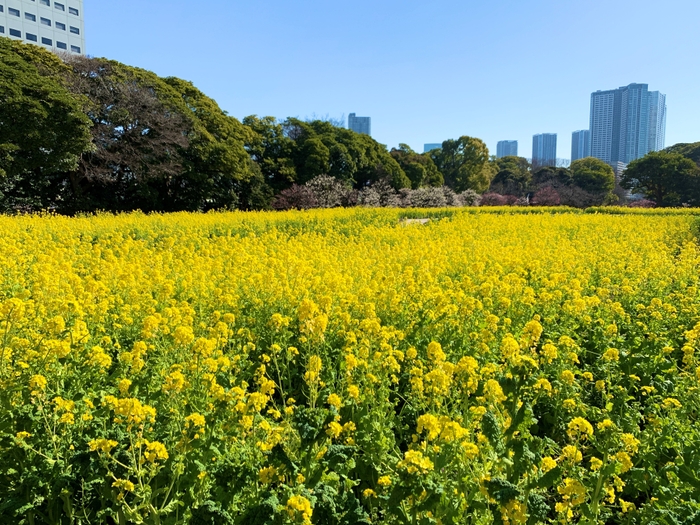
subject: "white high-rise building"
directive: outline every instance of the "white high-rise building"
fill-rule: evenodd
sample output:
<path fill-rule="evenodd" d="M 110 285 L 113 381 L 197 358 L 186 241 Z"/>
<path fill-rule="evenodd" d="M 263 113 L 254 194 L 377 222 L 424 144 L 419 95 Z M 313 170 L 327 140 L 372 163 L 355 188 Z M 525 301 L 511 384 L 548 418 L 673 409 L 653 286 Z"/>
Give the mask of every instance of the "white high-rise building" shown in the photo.
<path fill-rule="evenodd" d="M 53 51 L 85 55 L 84 17 L 83 12 L 83 0 L 0 0 L 0 35 L 38 45 Z"/>

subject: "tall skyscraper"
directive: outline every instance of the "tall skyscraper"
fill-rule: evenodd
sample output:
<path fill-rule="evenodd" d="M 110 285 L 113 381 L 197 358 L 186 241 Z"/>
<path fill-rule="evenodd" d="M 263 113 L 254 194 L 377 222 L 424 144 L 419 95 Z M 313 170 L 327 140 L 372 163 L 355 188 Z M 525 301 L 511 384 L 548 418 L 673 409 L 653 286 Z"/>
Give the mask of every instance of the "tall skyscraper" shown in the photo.
<path fill-rule="evenodd" d="M 497 144 L 497 158 L 501 158 L 507 156 L 518 156 L 518 144 L 517 140 L 506 140 L 504 141 L 499 141 Z"/>
<path fill-rule="evenodd" d="M 662 94 L 659 91 L 649 92 L 649 144 L 648 151 L 658 151 L 664 149 L 665 145 L 666 119 L 666 95 Z"/>
<path fill-rule="evenodd" d="M 591 156 L 601 159 L 611 165 L 625 164 L 642 157 L 650 151 L 656 151 L 664 147 L 665 135 L 666 110 L 665 95 L 658 92 L 648 92 L 648 85 L 635 83 L 615 90 L 599 91 L 591 94 L 590 131 Z"/>
<path fill-rule="evenodd" d="M 609 90 L 592 93 L 591 98 L 590 121 L 589 128 L 591 136 L 590 141 L 591 155 L 609 164 L 616 162 L 619 156 L 620 122 L 620 105 L 621 93 L 617 90 Z"/>
<path fill-rule="evenodd" d="M 571 160 L 572 162 L 579 159 L 589 157 L 591 154 L 590 139 L 590 130 L 580 130 L 572 132 L 572 139 Z"/>
<path fill-rule="evenodd" d="M 371 117 L 357 117 L 355 113 L 350 113 L 348 117 L 348 128 L 353 131 L 364 134 L 371 135 Z"/>
<path fill-rule="evenodd" d="M 556 166 L 557 134 L 545 133 L 543 134 L 537 134 L 533 136 L 532 161 L 533 168 L 539 168 L 547 166 Z"/>
<path fill-rule="evenodd" d="M 622 93 L 620 123 L 620 144 L 621 148 L 619 161 L 626 163 L 642 157 L 648 153 L 649 109 L 648 84 L 631 84 L 620 89 Z"/>
<path fill-rule="evenodd" d="M 10 5 L 0 5 L 0 35 L 38 45 L 53 51 L 85 54 L 84 22 L 83 11 L 83 0 L 62 0 L 58 2 L 51 0 L 13 0 Z"/>
<path fill-rule="evenodd" d="M 427 143 L 425 144 L 424 145 L 424 153 L 437 149 L 441 149 L 442 147 L 442 143 Z"/>

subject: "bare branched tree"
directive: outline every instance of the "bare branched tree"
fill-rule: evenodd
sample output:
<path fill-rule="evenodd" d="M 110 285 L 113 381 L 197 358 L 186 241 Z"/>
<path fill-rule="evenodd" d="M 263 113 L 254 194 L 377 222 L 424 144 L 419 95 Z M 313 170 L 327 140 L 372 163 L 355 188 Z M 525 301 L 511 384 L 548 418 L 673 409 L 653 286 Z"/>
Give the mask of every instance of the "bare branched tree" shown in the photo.
<path fill-rule="evenodd" d="M 83 57 L 71 56 L 68 62 L 75 72 L 69 77 L 73 92 L 87 95 L 89 100 L 88 115 L 93 123 L 92 132 L 95 151 L 84 155 L 80 167 L 79 176 L 90 182 L 98 182 L 106 185 L 132 180 L 166 179 L 179 173 L 182 168 L 181 151 L 188 146 L 187 130 L 191 127 L 183 115 L 167 107 L 158 97 L 154 87 L 138 78 L 124 78 L 125 72 L 115 70 L 114 66 L 108 61 Z"/>

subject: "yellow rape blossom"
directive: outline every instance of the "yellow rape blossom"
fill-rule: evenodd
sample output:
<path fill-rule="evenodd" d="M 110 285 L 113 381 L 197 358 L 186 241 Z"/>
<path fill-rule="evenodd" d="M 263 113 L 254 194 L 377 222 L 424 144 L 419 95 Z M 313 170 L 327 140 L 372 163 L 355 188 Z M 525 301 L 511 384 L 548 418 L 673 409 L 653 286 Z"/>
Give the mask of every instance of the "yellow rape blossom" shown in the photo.
<path fill-rule="evenodd" d="M 187 383 L 184 374 L 179 370 L 175 370 L 166 377 L 162 387 L 165 392 L 169 392 L 178 393 L 183 391 Z"/>
<path fill-rule="evenodd" d="M 489 403 L 499 403 L 504 401 L 508 398 L 504 394 L 502 388 L 498 382 L 493 379 L 489 379 L 484 386 L 484 395 Z"/>
<path fill-rule="evenodd" d="M 132 492 L 136 489 L 134 483 L 128 480 L 121 479 L 117 479 L 112 483 L 112 487 L 116 488 L 122 491 L 128 492 Z"/>
<path fill-rule="evenodd" d="M 36 396 L 41 394 L 46 388 L 48 383 L 44 375 L 37 374 L 37 375 L 32 376 L 29 382 L 29 386 L 32 390 L 32 395 Z"/>
<path fill-rule="evenodd" d="M 91 451 L 99 451 L 106 454 L 109 454 L 113 448 L 114 448 L 119 444 L 115 441 L 101 438 L 99 439 L 91 440 L 88 444 Z"/>
<path fill-rule="evenodd" d="M 286 505 L 287 511 L 292 518 L 294 518 L 296 514 L 300 514 L 304 523 L 309 525 L 311 522 L 311 518 L 313 513 L 310 500 L 300 495 L 294 495 L 288 499 Z"/>
<path fill-rule="evenodd" d="M 577 418 L 572 419 L 568 425 L 567 433 L 571 439 L 586 439 L 592 437 L 594 432 L 591 424 L 585 419 L 580 417 L 575 417 Z"/>
<path fill-rule="evenodd" d="M 381 487 L 387 487 L 391 485 L 392 481 L 390 476 L 380 476 L 377 482 Z"/>
<path fill-rule="evenodd" d="M 562 452 L 560 456 L 560 461 L 565 462 L 578 463 L 582 461 L 583 457 L 581 452 L 576 446 L 568 445 L 562 448 Z"/>
<path fill-rule="evenodd" d="M 156 441 L 152 442 L 146 441 L 146 448 L 143 455 L 148 462 L 153 463 L 159 460 L 167 460 L 169 457 L 166 447 L 161 443 Z"/>
<path fill-rule="evenodd" d="M 429 458 L 425 457 L 421 451 L 417 450 L 407 450 L 404 455 L 404 459 L 397 464 L 397 468 L 406 470 L 410 474 L 419 474 L 423 475 L 428 473 L 433 470 L 434 466 L 433 462 Z"/>
<path fill-rule="evenodd" d="M 615 456 L 615 458 L 621 465 L 621 472 L 624 473 L 630 470 L 634 466 L 628 453 L 623 451 L 619 451 Z"/>
<path fill-rule="evenodd" d="M 602 358 L 604 361 L 613 362 L 619 361 L 619 350 L 618 350 L 614 348 L 610 348 L 603 353 Z"/>
<path fill-rule="evenodd" d="M 336 410 L 340 410 L 341 406 L 342 406 L 342 402 L 339 396 L 338 395 L 333 393 L 328 396 L 327 401 L 328 404 L 336 408 Z"/>
<path fill-rule="evenodd" d="M 557 466 L 557 462 L 551 457 L 547 456 L 542 458 L 541 465 L 540 469 L 541 468 L 543 472 L 547 472 L 553 469 Z"/>
<path fill-rule="evenodd" d="M 305 381 L 310 384 L 318 382 L 320 374 L 322 367 L 322 362 L 321 358 L 317 355 L 312 355 L 309 359 L 306 372 L 304 376 Z"/>
<path fill-rule="evenodd" d="M 260 482 L 265 484 L 269 484 L 273 482 L 277 473 L 277 469 L 273 466 L 269 466 L 263 468 L 259 470 L 258 474 Z"/>

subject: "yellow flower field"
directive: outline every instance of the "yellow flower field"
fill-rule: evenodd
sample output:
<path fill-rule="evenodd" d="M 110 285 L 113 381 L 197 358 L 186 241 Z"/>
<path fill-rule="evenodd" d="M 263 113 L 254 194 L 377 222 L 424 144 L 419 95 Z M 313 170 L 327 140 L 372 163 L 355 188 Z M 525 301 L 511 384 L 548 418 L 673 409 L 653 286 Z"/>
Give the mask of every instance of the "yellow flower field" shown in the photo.
<path fill-rule="evenodd" d="M 694 523 L 700 520 L 700 362 L 700 254 L 697 216 L 686 212 L 615 214 L 536 210 L 521 214 L 499 209 L 431 211 L 427 226 L 399 221 L 420 211 L 351 209 L 302 212 L 99 216 L 86 218 L 0 217 L 0 522 L 24 524 L 355 524 Z"/>

